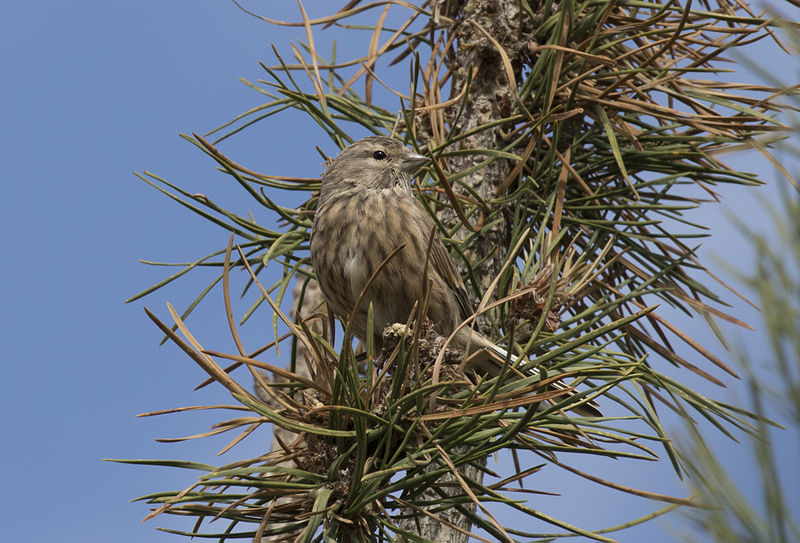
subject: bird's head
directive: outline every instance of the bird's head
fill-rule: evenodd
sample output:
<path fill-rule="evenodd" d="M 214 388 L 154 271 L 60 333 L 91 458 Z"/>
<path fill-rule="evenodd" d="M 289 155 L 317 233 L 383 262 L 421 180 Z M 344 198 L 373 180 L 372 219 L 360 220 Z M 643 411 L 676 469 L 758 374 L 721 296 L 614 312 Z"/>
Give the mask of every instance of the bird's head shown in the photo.
<path fill-rule="evenodd" d="M 409 184 L 412 174 L 430 159 L 413 152 L 397 139 L 381 136 L 371 136 L 358 141 L 344 149 L 340 154 L 328 167 L 323 177 L 323 189 L 327 185 L 337 185 L 358 186 L 364 189 L 377 189 L 392 188 L 399 184 Z"/>

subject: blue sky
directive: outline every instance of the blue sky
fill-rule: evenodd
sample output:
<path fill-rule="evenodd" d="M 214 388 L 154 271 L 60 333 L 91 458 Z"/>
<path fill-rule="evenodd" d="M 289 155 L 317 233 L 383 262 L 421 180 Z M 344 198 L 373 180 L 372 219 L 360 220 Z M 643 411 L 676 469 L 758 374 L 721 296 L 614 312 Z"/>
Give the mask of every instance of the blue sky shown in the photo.
<path fill-rule="evenodd" d="M 271 27 L 241 12 L 231 2 L 152 1 L 131 2 L 6 2 L 0 12 L 2 130 L 0 134 L 0 171 L 6 203 L 0 218 L 4 255 L 1 270 L 4 376 L 0 398 L 4 435 L 1 454 L 6 490 L 1 499 L 7 541 L 179 541 L 179 537 L 157 532 L 155 526 L 186 527 L 172 517 L 141 523 L 147 507 L 127 501 L 150 492 L 189 485 L 190 472 L 102 463 L 101 458 L 175 458 L 214 462 L 227 437 L 173 445 L 157 443 L 153 439 L 203 433 L 216 417 L 206 413 L 135 419 L 137 413 L 185 405 L 228 402 L 228 396 L 217 388 L 191 391 L 204 377 L 200 369 L 170 345 L 158 347 L 160 335 L 141 309 L 145 304 L 167 320 L 166 301 L 182 310 L 212 277 L 202 272 L 146 299 L 125 306 L 122 301 L 166 275 L 165 270 L 141 265 L 136 260 L 191 261 L 223 246 L 228 237 L 135 178 L 131 171 L 150 170 L 194 192 L 203 192 L 227 204 L 251 207 L 246 197 L 214 170 L 211 161 L 177 135 L 180 131 L 204 133 L 263 100 L 237 80 L 263 77 L 257 61 L 272 62 L 271 41 L 288 53 L 288 40 L 302 37 L 302 29 Z M 315 144 L 332 153 L 335 149 L 309 121 L 264 123 L 227 146 L 239 162 L 261 172 L 312 177 L 322 172 Z M 725 216 L 725 211 L 767 223 L 751 189 L 728 190 L 725 203 L 702 210 L 702 221 L 715 232 L 702 251 L 741 266 L 752 258 Z M 620 506 L 616 496 L 593 488 L 575 497 L 539 504 L 550 513 L 595 529 Z M 189 321 L 193 332 L 209 349 L 232 350 L 218 288 Z M 608 474 L 652 490 L 684 494 L 666 471 L 620 470 L 612 465 Z M 673 523 L 653 523 L 621 538 L 669 541 L 682 520 L 675 516 Z M 244 340 L 254 347 L 267 341 L 272 331 L 265 315 L 244 327 Z M 797 62 L 769 50 L 761 57 L 776 73 L 797 74 Z M 742 157 L 730 162 L 761 171 L 771 184 L 784 182 L 754 157 Z M 298 20 L 297 4 L 286 1 L 270 12 L 277 18 Z M 758 314 L 732 299 L 734 312 L 758 327 Z M 568 481 L 559 471 L 540 480 L 542 488 Z M 733 465 L 748 457 L 741 448 L 725 445 Z M 731 401 L 744 396 L 736 386 L 716 394 Z M 759 334 L 740 335 L 758 352 Z M 259 437 L 237 453 L 257 452 Z M 312 14 L 323 13 L 322 2 L 308 2 Z M 777 193 L 773 186 L 756 191 L 772 199 Z M 700 329 L 700 338 L 710 344 L 713 335 Z M 642 514 L 656 507 L 639 502 Z M 684 320 L 685 327 L 697 327 L 697 321 Z"/>

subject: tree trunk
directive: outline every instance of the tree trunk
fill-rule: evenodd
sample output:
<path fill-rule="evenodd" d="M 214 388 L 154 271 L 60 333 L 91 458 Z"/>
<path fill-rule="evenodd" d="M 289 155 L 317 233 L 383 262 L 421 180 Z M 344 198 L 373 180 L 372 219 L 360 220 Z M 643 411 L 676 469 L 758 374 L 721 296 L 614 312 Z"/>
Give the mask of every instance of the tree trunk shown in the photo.
<path fill-rule="evenodd" d="M 472 0 L 467 2 L 449 2 L 449 6 L 443 7 L 446 15 L 458 21 L 453 31 L 457 33 L 458 48 L 450 57 L 449 67 L 452 71 L 452 95 L 457 95 L 466 85 L 471 70 L 472 76 L 469 96 L 456 128 L 460 134 L 490 122 L 508 116 L 516 100 L 517 89 L 509 81 L 500 55 L 495 45 L 486 36 L 486 32 L 500 43 L 506 51 L 520 49 L 525 33 L 523 26 L 531 23 L 515 2 L 499 2 L 495 0 Z M 505 233 L 506 219 L 501 210 L 492 209 L 491 221 L 496 223 L 490 227 L 485 227 L 463 250 L 470 262 L 483 263 L 473 270 L 479 292 L 484 293 L 501 269 L 506 251 Z M 491 202 L 497 189 L 512 170 L 507 160 L 498 160 L 474 172 L 464 179 L 485 202 Z M 469 536 L 430 517 L 423 517 L 399 522 L 400 527 L 435 542 L 467 543 Z M 463 149 L 500 149 L 505 146 L 497 127 L 475 133 L 460 142 Z M 467 170 L 487 157 L 480 155 L 461 155 L 450 160 L 448 167 L 454 172 Z M 471 528 L 469 520 L 453 508 L 436 515 L 468 532 Z M 464 480 L 481 481 L 483 472 L 477 464 L 458 468 Z M 464 495 L 455 475 L 448 474 L 440 479 L 450 495 Z M 451 229 L 460 224 L 460 220 L 452 210 L 448 208 L 439 215 L 444 225 Z M 428 490 L 420 498 L 435 505 L 442 497 L 433 490 Z M 485 334 L 490 335 L 485 319 L 478 320 L 477 328 Z M 518 79 L 521 65 L 510 55 L 512 66 Z M 454 236 L 463 240 L 466 231 L 463 225 Z M 465 453 L 467 449 L 449 451 L 452 458 Z M 458 109 L 456 105 L 449 112 L 451 125 Z M 437 469 L 439 465 L 431 465 L 428 469 Z"/>

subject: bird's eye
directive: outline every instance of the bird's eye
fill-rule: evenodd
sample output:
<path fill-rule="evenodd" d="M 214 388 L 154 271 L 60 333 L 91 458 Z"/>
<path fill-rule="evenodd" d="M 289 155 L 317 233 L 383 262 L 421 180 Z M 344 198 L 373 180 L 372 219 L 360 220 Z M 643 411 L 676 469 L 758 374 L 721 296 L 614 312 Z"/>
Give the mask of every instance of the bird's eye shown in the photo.
<path fill-rule="evenodd" d="M 382 150 L 377 150 L 372 154 L 372 158 L 376 160 L 384 160 L 387 158 L 387 154 Z"/>

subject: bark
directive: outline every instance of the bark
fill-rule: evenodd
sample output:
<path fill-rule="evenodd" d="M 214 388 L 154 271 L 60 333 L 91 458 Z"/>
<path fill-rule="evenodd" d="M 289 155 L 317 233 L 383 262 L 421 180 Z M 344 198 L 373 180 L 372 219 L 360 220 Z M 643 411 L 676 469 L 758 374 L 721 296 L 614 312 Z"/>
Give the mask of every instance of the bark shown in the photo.
<path fill-rule="evenodd" d="M 495 0 L 474 0 L 466 2 L 444 2 L 439 5 L 441 12 L 457 21 L 451 31 L 457 32 L 458 49 L 449 57 L 449 67 L 452 71 L 452 90 L 457 94 L 466 84 L 471 69 L 473 75 L 469 99 L 456 129 L 462 133 L 510 114 L 515 102 L 516 90 L 509 81 L 496 46 L 485 34 L 491 35 L 507 52 L 518 77 L 520 69 L 515 51 L 521 51 L 526 41 L 520 38 L 527 32 L 523 25 L 531 23 L 515 2 L 499 2 Z M 501 267 L 505 252 L 505 219 L 502 209 L 493 209 L 491 219 L 497 223 L 484 229 L 463 249 L 470 262 L 482 262 L 473 272 L 480 292 L 485 292 Z M 455 509 L 433 513 L 438 519 L 405 511 L 411 518 L 398 520 L 399 527 L 438 543 L 466 543 L 470 538 L 460 531 L 449 527 L 448 523 L 469 532 L 471 526 L 469 520 Z M 510 172 L 511 166 L 507 161 L 498 160 L 464 179 L 486 202 L 491 202 L 497 188 Z M 440 491 L 450 496 L 465 494 L 455 476 L 448 473 L 435 485 L 439 492 L 430 488 L 415 499 L 432 504 L 430 510 L 443 500 Z M 459 143 L 463 149 L 498 149 L 504 147 L 500 131 L 496 128 L 478 132 Z M 455 157 L 448 165 L 451 171 L 463 171 L 484 160 L 486 155 L 477 154 Z M 309 314 L 322 300 L 318 289 L 309 288 L 305 295 L 303 314 Z M 465 480 L 482 481 L 481 465 L 475 464 L 459 468 L 459 472 Z M 440 217 L 450 230 L 460 224 L 456 214 L 447 210 Z M 295 436 L 276 428 L 285 442 L 291 441 Z M 468 451 L 464 449 L 448 451 L 453 459 Z M 454 236 L 463 240 L 467 231 L 462 226 Z M 439 464 L 433 463 L 427 469 L 437 469 Z M 298 349 L 298 360 L 303 360 L 302 354 Z M 455 108 L 449 115 L 455 116 Z"/>
<path fill-rule="evenodd" d="M 521 63 L 517 61 L 526 42 L 523 38 L 531 21 L 521 11 L 517 3 L 492 0 L 473 0 L 466 2 L 450 2 L 442 8 L 447 15 L 457 21 L 452 31 L 457 33 L 458 48 L 449 59 L 453 75 L 452 91 L 455 96 L 465 86 L 471 69 L 472 75 L 470 94 L 456 130 L 462 133 L 509 115 L 516 101 L 517 89 L 510 84 L 497 48 L 481 29 L 493 37 L 504 48 L 510 59 L 518 80 Z M 493 226 L 484 228 L 463 250 L 471 263 L 483 263 L 473 270 L 480 293 L 484 293 L 501 269 L 506 249 L 506 219 L 502 209 L 492 209 L 491 221 L 498 221 Z M 399 522 L 400 527 L 435 542 L 467 543 L 469 536 L 430 517 L 425 516 Z M 466 182 L 488 203 L 494 198 L 495 191 L 512 169 L 508 161 L 498 160 L 464 178 Z M 498 127 L 479 132 L 459 142 L 462 149 L 499 149 L 505 147 Z M 448 164 L 451 171 L 463 171 L 484 160 L 484 155 L 477 154 L 454 157 Z M 469 520 L 454 508 L 436 515 L 468 532 L 471 527 Z M 439 488 L 444 487 L 447 495 L 460 495 L 464 493 L 454 475 L 448 474 L 440 479 Z M 459 468 L 459 472 L 465 480 L 481 481 L 483 472 L 477 464 Z M 460 223 L 454 212 L 448 209 L 439 216 L 444 224 L 451 229 Z M 431 488 L 422 495 L 421 499 L 436 504 L 442 497 Z M 456 238 L 464 239 L 467 230 L 462 226 L 456 233 Z M 467 449 L 448 451 L 452 458 L 467 452 Z M 488 334 L 485 321 L 477 324 L 483 333 Z M 485 222 L 490 223 L 490 217 L 485 217 Z M 455 115 L 457 107 L 450 114 Z"/>
<path fill-rule="evenodd" d="M 471 68 L 472 78 L 470 94 L 455 131 L 462 133 L 509 115 L 516 101 L 517 90 L 508 81 L 501 57 L 496 47 L 483 31 L 493 37 L 503 48 L 511 61 L 517 79 L 520 71 L 514 50 L 520 51 L 528 21 L 515 2 L 501 2 L 490 0 L 473 0 L 455 7 L 449 15 L 459 21 L 454 29 L 459 47 L 451 57 L 450 68 L 453 72 L 452 93 L 457 94 L 466 85 Z M 484 228 L 464 250 L 470 262 L 483 262 L 474 270 L 480 291 L 484 292 L 501 268 L 505 249 L 505 219 L 501 210 L 493 209 L 497 214 L 491 219 L 501 219 L 496 225 Z M 463 179 L 488 203 L 494 198 L 495 191 L 510 172 L 511 166 L 507 160 L 497 160 Z M 462 149 L 499 149 L 505 146 L 498 126 L 472 135 L 458 142 Z M 454 156 L 449 165 L 452 171 L 463 171 L 484 160 L 485 154 Z M 449 209 L 441 215 L 443 222 L 449 227 L 457 226 L 459 219 Z M 466 230 L 462 227 L 455 236 L 463 238 Z M 457 108 L 453 108 L 450 115 L 455 115 Z"/>

